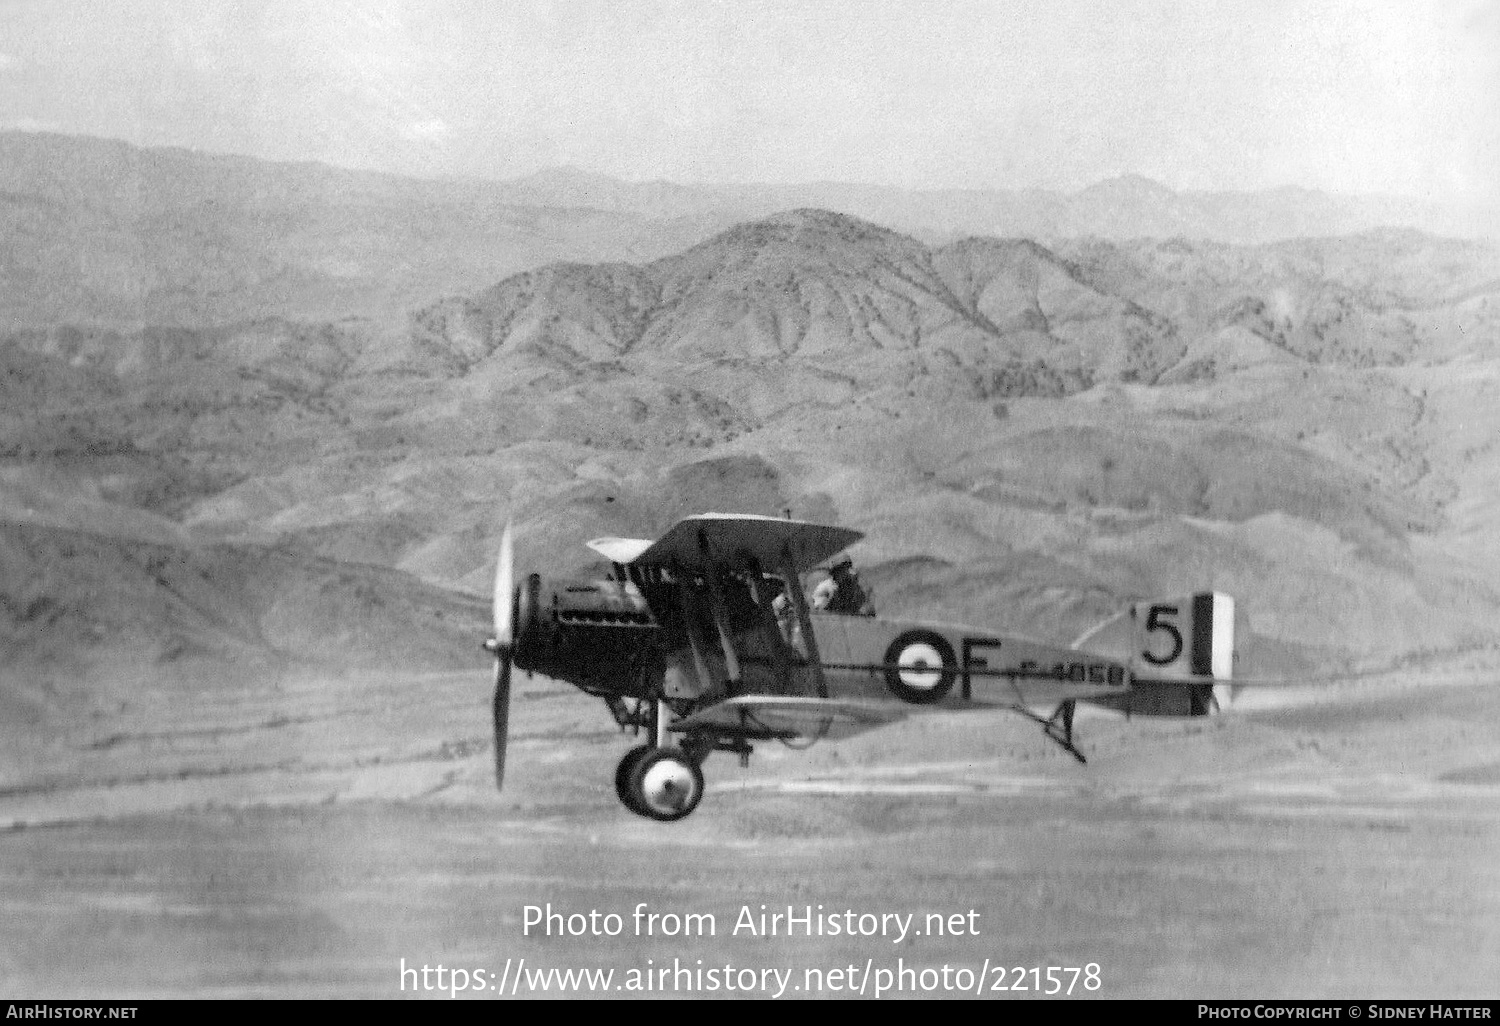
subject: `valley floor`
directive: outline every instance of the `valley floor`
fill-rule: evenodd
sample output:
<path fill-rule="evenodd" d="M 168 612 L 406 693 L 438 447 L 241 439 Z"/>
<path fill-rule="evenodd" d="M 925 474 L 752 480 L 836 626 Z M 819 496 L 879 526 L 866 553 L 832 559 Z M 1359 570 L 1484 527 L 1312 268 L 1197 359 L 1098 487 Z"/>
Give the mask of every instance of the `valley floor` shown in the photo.
<path fill-rule="evenodd" d="M 775 969 L 761 994 L 832 994 L 867 970 L 889 985 L 902 967 L 983 973 L 986 996 L 1025 997 L 1014 969 L 1097 965 L 1097 992 L 1075 982 L 1075 997 L 1492 997 L 1500 954 L 1500 670 L 1467 661 L 1407 673 L 1246 695 L 1227 716 L 1198 722 L 1079 716 L 1087 768 L 1049 747 L 1030 723 L 1004 714 L 933 716 L 801 754 L 766 748 L 746 771 L 719 755 L 706 764 L 710 790 L 699 812 L 681 824 L 656 825 L 619 807 L 609 780 L 627 744 L 592 701 L 544 680 L 523 682 L 512 717 L 511 767 L 504 794 L 491 785 L 485 673 L 309 678 L 203 696 L 168 710 L 144 702 L 99 726 L 81 723 L 0 788 L 0 989 L 15 997 L 431 997 L 412 968 L 457 969 L 486 996 L 526 970 L 614 969 L 605 991 L 624 995 L 663 967 Z M 770 911 L 913 915 L 906 936 L 754 935 L 735 924 Z M 527 936 L 527 905 L 560 912 L 621 916 L 619 936 Z M 637 936 L 633 911 L 714 916 L 713 936 Z M 927 914 L 962 915 L 961 936 L 922 931 Z M 698 993 L 717 977 L 673 973 L 666 993 Z"/>

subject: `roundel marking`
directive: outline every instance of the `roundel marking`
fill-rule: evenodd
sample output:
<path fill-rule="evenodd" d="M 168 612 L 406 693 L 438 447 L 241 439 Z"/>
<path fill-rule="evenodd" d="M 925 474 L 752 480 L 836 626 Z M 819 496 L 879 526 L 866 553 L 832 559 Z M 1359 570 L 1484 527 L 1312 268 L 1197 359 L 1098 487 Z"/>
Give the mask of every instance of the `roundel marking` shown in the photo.
<path fill-rule="evenodd" d="M 951 688 L 957 676 L 956 660 L 951 645 L 941 635 L 929 630 L 910 630 L 899 635 L 886 650 L 884 674 L 888 688 L 903 701 L 915 704 L 929 704 L 941 700 Z"/>

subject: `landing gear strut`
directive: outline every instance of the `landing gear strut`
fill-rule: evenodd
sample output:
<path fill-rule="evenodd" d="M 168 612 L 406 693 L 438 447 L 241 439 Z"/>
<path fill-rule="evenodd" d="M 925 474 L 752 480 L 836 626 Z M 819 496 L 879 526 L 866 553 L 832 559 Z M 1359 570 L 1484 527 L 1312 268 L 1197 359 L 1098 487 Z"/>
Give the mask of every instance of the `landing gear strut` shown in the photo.
<path fill-rule="evenodd" d="M 617 795 L 626 808 L 639 815 L 659 821 L 674 821 L 684 818 L 696 809 L 703 795 L 704 779 L 699 764 L 708 753 L 687 739 L 680 748 L 674 744 L 666 729 L 672 714 L 665 702 L 657 702 L 651 733 L 654 742 L 640 745 L 627 752 L 618 765 L 615 777 Z"/>

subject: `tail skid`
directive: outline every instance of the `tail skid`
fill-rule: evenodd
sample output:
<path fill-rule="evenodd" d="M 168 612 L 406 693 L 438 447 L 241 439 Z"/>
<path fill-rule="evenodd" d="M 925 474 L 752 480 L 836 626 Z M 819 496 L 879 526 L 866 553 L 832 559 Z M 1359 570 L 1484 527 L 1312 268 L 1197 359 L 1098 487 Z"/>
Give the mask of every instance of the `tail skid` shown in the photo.
<path fill-rule="evenodd" d="M 1076 703 L 1074 700 L 1064 700 L 1049 717 L 1043 717 L 1022 706 L 1013 706 L 1013 710 L 1042 725 L 1045 736 L 1074 757 L 1081 764 L 1087 764 L 1087 759 L 1074 743 L 1072 726 Z"/>

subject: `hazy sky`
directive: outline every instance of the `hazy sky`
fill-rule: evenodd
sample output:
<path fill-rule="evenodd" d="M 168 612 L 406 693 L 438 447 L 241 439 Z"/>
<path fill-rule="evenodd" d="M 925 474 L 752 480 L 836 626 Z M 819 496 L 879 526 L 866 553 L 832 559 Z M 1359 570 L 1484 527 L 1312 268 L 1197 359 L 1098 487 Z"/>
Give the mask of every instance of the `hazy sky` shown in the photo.
<path fill-rule="evenodd" d="M 1076 187 L 1132 171 L 1180 188 L 1254 189 L 1282 185 L 1500 203 L 1500 0 L 638 0 L 0 0 L 0 128 L 32 128 L 283 159 L 309 159 L 423 176 L 513 177 L 565 163 L 625 178 L 688 181 L 861 181 L 913 187 Z"/>

